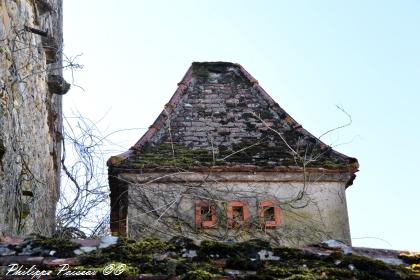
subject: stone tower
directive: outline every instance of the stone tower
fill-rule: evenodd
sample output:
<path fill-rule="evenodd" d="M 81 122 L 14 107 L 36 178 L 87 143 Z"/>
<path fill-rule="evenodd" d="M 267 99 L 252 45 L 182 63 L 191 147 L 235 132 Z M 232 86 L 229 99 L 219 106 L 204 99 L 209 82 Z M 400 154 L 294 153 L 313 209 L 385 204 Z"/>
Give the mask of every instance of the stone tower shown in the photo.
<path fill-rule="evenodd" d="M 137 238 L 158 237 L 169 239 L 177 235 L 198 239 L 233 240 L 237 241 L 262 238 L 279 245 L 298 246 L 334 239 L 351 244 L 345 189 L 352 184 L 359 166 L 357 159 L 339 153 L 308 132 L 271 98 L 252 76 L 241 65 L 227 62 L 203 62 L 192 64 L 172 97 L 150 128 L 131 149 L 108 160 L 111 197 L 111 230 L 115 233 Z"/>
<path fill-rule="evenodd" d="M 54 231 L 56 203 L 59 195 L 61 144 L 62 138 L 62 95 L 69 89 L 69 85 L 62 79 L 62 0 L 0 0 L 0 232 L 7 234 L 27 234 L 32 232 L 49 235 Z"/>

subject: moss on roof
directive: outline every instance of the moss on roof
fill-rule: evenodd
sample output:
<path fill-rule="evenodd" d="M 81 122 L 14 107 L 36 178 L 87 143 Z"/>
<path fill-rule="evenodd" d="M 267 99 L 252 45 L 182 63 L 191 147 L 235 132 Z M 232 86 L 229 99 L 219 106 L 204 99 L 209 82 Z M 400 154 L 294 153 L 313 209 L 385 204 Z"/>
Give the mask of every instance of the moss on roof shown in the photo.
<path fill-rule="evenodd" d="M 401 253 L 400 258 L 406 262 L 402 265 L 391 265 L 375 259 L 351 254 L 345 254 L 338 248 L 325 248 L 319 245 L 315 245 L 301 249 L 282 247 L 272 247 L 268 242 L 261 240 L 253 240 L 238 243 L 230 242 L 202 241 L 200 245 L 189 239 L 182 237 L 175 237 L 169 241 L 164 241 L 156 239 L 147 239 L 138 241 L 121 237 L 115 245 L 78 256 L 74 259 L 55 259 L 57 261 L 74 263 L 70 270 L 75 271 L 92 271 L 97 272 L 95 276 L 72 277 L 71 279 L 138 279 L 139 275 L 144 279 L 184 279 L 239 279 L 229 276 L 234 272 L 240 275 L 240 279 L 272 280 L 277 279 L 385 279 L 391 280 L 408 279 L 414 280 L 420 279 L 420 265 L 418 254 Z M 38 236 L 26 239 L 23 244 L 8 245 L 8 248 L 17 254 L 26 244 L 32 244 L 33 252 L 30 258 L 37 259 L 44 254 L 45 249 L 61 250 L 61 257 L 74 256 L 73 249 L 79 246 L 63 238 L 50 239 Z M 104 275 L 104 268 L 110 265 L 116 266 L 122 265 L 124 273 L 118 275 Z M 28 268 L 28 256 L 13 256 L 13 263 L 22 264 Z M 49 265 L 45 264 L 36 268 L 55 271 L 51 274 L 55 276 L 60 268 L 55 264 Z M 384 253 L 389 254 L 389 250 L 371 249 L 374 256 L 379 256 Z M 3 266 L 10 263 L 10 256 L 1 256 L 0 262 Z M 5 279 L 13 279 L 14 276 L 7 278 L 4 270 L 0 275 Z M 47 279 L 64 279 L 59 277 Z M 0 244 L 4 248 L 5 244 Z"/>
<path fill-rule="evenodd" d="M 132 275 L 144 274 L 157 275 L 177 276 L 181 279 L 220 279 L 228 274 L 229 269 L 244 272 L 242 279 L 270 280 L 279 279 L 391 279 L 420 279 L 420 271 L 413 266 L 399 266 L 386 264 L 381 261 L 355 255 L 345 255 L 339 251 L 325 254 L 315 254 L 299 249 L 284 247 L 278 247 L 272 248 L 269 243 L 261 240 L 253 240 L 237 243 L 222 243 L 214 241 L 204 241 L 198 246 L 187 239 L 178 237 L 168 241 L 163 241 L 150 239 L 141 241 L 136 241 L 128 239 L 122 239 L 116 247 L 105 249 L 99 254 L 90 254 L 82 258 L 82 263 L 88 267 L 94 264 L 98 265 L 116 261 L 126 263 L 131 269 Z M 261 260 L 261 252 L 273 252 L 273 256 L 279 258 L 268 260 Z M 181 255 L 190 250 L 196 251 L 196 257 L 188 258 Z"/>
<path fill-rule="evenodd" d="M 247 165 L 251 164 L 258 167 L 268 168 L 278 166 L 280 164 L 285 167 L 302 167 L 303 163 L 297 158 L 290 157 L 290 154 L 279 148 L 270 146 L 263 142 L 258 144 L 245 142 L 232 145 L 233 149 L 229 150 L 219 147 L 219 151 L 214 158 L 212 152 L 205 149 L 194 149 L 184 146 L 174 145 L 172 150 L 172 145 L 168 143 L 162 144 L 156 147 L 146 147 L 121 164 L 120 167 L 135 168 L 135 169 L 146 168 L 179 168 L 186 169 L 194 167 L 228 166 Z M 313 162 L 307 163 L 306 167 L 321 167 L 329 169 L 346 169 L 349 163 L 328 157 L 328 150 L 325 155 Z"/>
<path fill-rule="evenodd" d="M 227 270 L 237 270 L 243 273 L 242 279 L 262 279 L 266 280 L 283 279 L 408 279 L 420 279 L 420 271 L 414 266 L 390 265 L 381 261 L 355 255 L 345 255 L 338 251 L 328 254 L 315 254 L 299 249 L 284 247 L 278 247 L 272 248 L 269 243 L 261 240 L 253 240 L 237 243 L 222 243 L 214 241 L 204 241 L 198 246 L 184 238 L 174 238 L 170 241 L 163 241 L 155 239 L 149 239 L 138 241 L 123 238 L 119 241 L 117 246 L 104 249 L 100 251 L 80 256 L 81 264 L 78 269 L 100 268 L 109 263 L 121 263 L 126 265 L 125 273 L 119 278 L 102 276 L 102 279 L 124 279 L 130 275 L 135 276 L 141 274 L 147 275 L 178 276 L 182 279 L 216 279 L 228 275 Z M 277 259 L 261 260 L 260 253 L 272 251 Z M 181 256 L 189 250 L 195 251 L 197 256 L 190 258 Z M 179 244 L 180 239 L 185 240 Z M 418 260 L 414 263 L 419 264 Z"/>
<path fill-rule="evenodd" d="M 310 167 L 322 167 L 328 169 L 357 169 L 357 160 L 334 151 L 305 130 L 276 103 L 272 100 L 249 74 L 239 65 L 227 62 L 195 62 L 181 83 L 183 87 L 178 89 L 167 108 L 158 118 L 152 127 L 153 131 L 149 131 L 132 149 L 129 156 L 123 160 L 115 161 L 110 160 L 111 166 L 126 168 L 181 167 L 251 165 L 265 168 L 280 167 L 302 167 L 304 162 Z"/>

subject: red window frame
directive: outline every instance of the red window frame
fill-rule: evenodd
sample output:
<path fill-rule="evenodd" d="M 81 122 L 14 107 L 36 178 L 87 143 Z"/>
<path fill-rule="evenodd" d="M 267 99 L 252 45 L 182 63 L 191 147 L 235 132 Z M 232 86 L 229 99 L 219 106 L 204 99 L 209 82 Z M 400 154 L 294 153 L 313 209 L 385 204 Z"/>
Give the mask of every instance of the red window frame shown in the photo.
<path fill-rule="evenodd" d="M 241 201 L 237 200 L 239 201 L 232 201 L 228 202 L 227 208 L 228 228 L 235 228 L 242 225 L 246 224 L 246 223 L 250 217 L 250 214 L 247 201 Z M 242 207 L 242 210 L 243 220 L 235 220 L 234 213 L 234 208 L 236 208 L 237 207 Z"/>
<path fill-rule="evenodd" d="M 198 228 L 207 229 L 216 228 L 217 225 L 217 221 L 216 208 L 215 204 L 209 201 L 196 201 L 195 204 L 195 219 L 196 227 Z M 203 207 L 210 208 L 211 214 L 211 219 L 209 220 L 205 220 L 204 222 L 202 215 L 202 209 Z"/>
<path fill-rule="evenodd" d="M 277 202 L 275 201 L 261 201 L 259 204 L 259 214 L 261 225 L 266 228 L 277 228 L 281 223 L 281 211 L 280 207 L 277 206 Z M 264 215 L 264 209 L 269 207 L 273 207 L 274 211 L 274 220 L 272 220 L 266 221 Z"/>

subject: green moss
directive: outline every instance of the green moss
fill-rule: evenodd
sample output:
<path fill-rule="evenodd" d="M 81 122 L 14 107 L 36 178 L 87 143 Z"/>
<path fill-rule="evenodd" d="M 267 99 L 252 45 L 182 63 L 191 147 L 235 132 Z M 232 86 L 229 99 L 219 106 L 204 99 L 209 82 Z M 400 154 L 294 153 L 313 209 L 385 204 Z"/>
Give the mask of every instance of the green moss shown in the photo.
<path fill-rule="evenodd" d="M 216 279 L 217 275 L 215 275 L 211 273 L 204 270 L 198 269 L 199 270 L 191 271 L 188 272 L 180 278 L 183 280 L 211 280 Z"/>
<path fill-rule="evenodd" d="M 272 262 L 258 271 L 259 278 L 254 279 L 420 279 L 414 272 L 401 266 L 395 266 L 386 264 L 381 261 L 374 260 L 363 257 L 351 255 L 334 254 L 327 257 L 311 254 L 298 249 L 284 248 L 274 248 L 273 250 L 275 255 L 280 257 L 279 261 Z M 350 269 L 351 265 L 355 269 Z"/>
<path fill-rule="evenodd" d="M 187 261 L 183 260 L 185 261 L 178 261 L 176 268 L 176 275 L 183 275 L 183 277 L 187 277 L 198 276 L 193 273 L 197 271 L 205 272 L 204 275 L 209 275 L 218 276 L 223 275 L 223 269 L 217 267 L 214 263 L 210 262 L 202 262 L 204 261 L 196 262 Z M 196 279 L 194 278 L 189 278 L 192 279 Z"/>
<path fill-rule="evenodd" d="M 20 218 L 22 219 L 26 219 L 30 214 L 30 208 L 28 203 L 22 203 L 20 208 Z"/>
<path fill-rule="evenodd" d="M 288 248 L 272 248 L 268 242 L 260 240 L 254 240 L 238 243 L 224 243 L 213 241 L 203 241 L 199 247 L 186 238 L 177 238 L 167 242 L 154 239 L 149 239 L 138 241 L 122 238 L 115 246 L 96 251 L 80 257 L 81 265 L 71 269 L 74 270 L 93 270 L 98 272 L 96 279 L 125 279 L 143 274 L 169 278 L 176 275 L 181 279 L 216 279 L 224 274 L 224 270 L 220 267 L 221 259 L 226 259 L 226 268 L 255 271 L 257 275 L 248 275 L 245 279 L 263 280 L 280 279 L 399 279 L 420 279 L 420 269 L 418 255 L 405 255 L 399 256 L 413 264 L 410 268 L 399 266 L 389 265 L 379 261 L 353 255 L 344 255 L 338 252 L 325 256 L 309 253 L 298 249 Z M 71 252 L 78 246 L 65 239 L 49 238 L 35 236 L 31 239 L 34 244 L 58 251 L 66 250 Z M 125 272 L 118 276 L 113 275 L 107 276 L 103 274 L 103 269 L 110 264 L 125 266 Z M 274 255 L 279 257 L 280 260 L 260 261 L 258 252 L 263 249 L 273 251 Z M 198 257 L 192 260 L 180 257 L 185 248 L 197 249 Z"/>
<path fill-rule="evenodd" d="M 77 279 L 83 279 L 114 280 L 131 279 L 131 277 L 137 276 L 141 273 L 139 269 L 134 265 L 129 264 L 122 262 L 111 262 L 103 265 L 99 267 L 93 267 L 89 265 L 72 267 L 71 270 L 74 271 L 78 270 L 81 271 L 92 271 L 96 272 L 95 278 L 74 278 Z"/>
<path fill-rule="evenodd" d="M 70 239 L 64 238 L 54 238 L 46 237 L 38 235 L 33 235 L 32 238 L 33 247 L 41 247 L 47 249 L 56 251 L 55 255 L 53 256 L 58 257 L 72 257 L 75 255 L 73 251 L 81 246 L 70 241 Z"/>
<path fill-rule="evenodd" d="M 200 247 L 197 253 L 199 257 L 204 258 L 211 255 L 217 255 L 221 258 L 223 257 L 227 257 L 228 255 L 232 250 L 232 246 L 228 244 L 210 240 L 206 240 L 202 242 Z"/>
<path fill-rule="evenodd" d="M 216 265 L 212 262 L 208 263 L 197 263 L 195 264 L 195 268 L 199 268 L 213 274 L 218 275 L 222 275 L 224 270 L 216 266 L 214 266 Z"/>
<path fill-rule="evenodd" d="M 217 159 L 228 158 L 214 162 L 212 154 L 206 149 L 194 149 L 186 146 L 178 145 L 173 146 L 169 143 L 163 143 L 156 147 L 148 146 L 137 152 L 122 164 L 130 168 L 153 168 L 157 167 L 164 168 L 181 168 L 186 169 L 199 166 L 205 167 L 217 165 L 252 164 L 262 167 L 271 167 L 275 165 L 302 167 L 303 165 L 298 158 L 294 158 L 284 143 L 277 141 L 278 136 L 268 130 L 258 143 L 253 139 L 243 138 L 241 142 L 237 143 L 232 143 L 227 146 L 218 146 L 219 152 Z M 321 167 L 331 169 L 342 169 L 347 167 L 348 163 L 339 159 L 331 159 L 331 155 L 325 153 L 315 161 L 310 163 L 307 167 Z M 316 145 L 308 148 L 312 154 L 318 154 L 319 147 Z M 245 129 L 252 132 L 254 124 L 246 122 L 247 128 Z M 287 139 L 288 143 L 295 143 L 293 140 L 296 135 L 289 135 Z M 230 135 L 230 131 L 220 131 L 218 135 L 225 136 Z M 303 156 L 307 148 L 299 150 Z"/>
<path fill-rule="evenodd" d="M 226 267 L 231 269 L 246 270 L 253 270 L 251 271 L 257 270 L 261 267 L 262 263 L 260 260 L 248 256 L 238 255 L 234 254 L 233 256 L 228 259 L 226 263 Z"/>
<path fill-rule="evenodd" d="M 391 268 L 391 273 L 388 267 L 378 267 L 374 266 L 370 267 L 370 271 L 366 271 L 361 267 L 355 266 L 355 270 L 350 270 L 347 263 L 345 262 L 337 267 L 336 265 L 319 256 L 318 261 L 311 261 L 307 259 L 302 263 L 301 261 L 297 262 L 292 262 L 299 259 L 289 259 L 274 263 L 265 267 L 258 272 L 259 277 L 254 279 L 416 279 L 414 278 L 409 278 L 412 276 L 403 271 L 398 274 L 394 274 Z"/>
<path fill-rule="evenodd" d="M 319 271 L 308 269 L 301 268 L 299 269 L 284 267 L 273 266 L 269 266 L 258 273 L 261 277 L 257 279 L 303 279 L 307 280 L 328 279 L 338 279 L 336 278 L 327 278 L 326 275 Z M 246 279 L 252 279 L 251 277 Z"/>
<path fill-rule="evenodd" d="M 271 248 L 268 242 L 260 240 L 249 240 L 251 241 L 230 244 L 226 243 L 222 243 L 214 241 L 203 241 L 198 252 L 199 259 L 205 260 L 215 258 L 228 258 L 227 262 L 226 264 L 228 268 L 236 269 L 255 270 L 259 269 L 262 263 L 259 259 L 258 252 L 265 248 Z"/>
<path fill-rule="evenodd" d="M 172 151 L 172 145 L 168 144 L 161 144 L 160 146 L 152 148 L 146 148 L 137 154 L 135 159 L 131 162 L 130 166 L 135 168 L 154 167 L 172 167 L 187 168 L 193 166 L 198 166 L 208 164 L 212 162 L 211 156 L 207 150 L 193 149 L 188 148 L 183 146 L 176 146 L 175 144 Z"/>
<path fill-rule="evenodd" d="M 325 160 L 322 165 L 324 167 L 330 169 L 339 169 L 347 167 L 345 166 L 347 165 L 341 162 L 333 161 L 329 160 Z"/>
<path fill-rule="evenodd" d="M 407 268 L 414 274 L 420 278 L 420 264 L 413 264 L 409 267 Z"/>
<path fill-rule="evenodd" d="M 401 253 L 399 256 L 399 258 L 403 260 L 410 265 L 408 268 L 412 273 L 420 278 L 420 253 Z"/>
<path fill-rule="evenodd" d="M 420 253 L 413 253 L 409 254 L 405 253 L 401 253 L 399 256 L 399 258 L 403 260 L 407 263 L 412 264 L 420 264 Z"/>
<path fill-rule="evenodd" d="M 161 253 L 168 250 L 174 249 L 174 245 L 171 244 L 157 239 L 147 239 L 140 241 L 136 241 L 129 239 L 122 239 L 122 241 L 126 249 L 131 253 L 138 254 L 142 254 Z"/>
<path fill-rule="evenodd" d="M 369 275 L 374 276 L 380 279 L 410 279 L 410 271 L 401 266 L 395 266 L 389 265 L 381 261 L 358 256 L 346 255 L 343 259 L 342 264 L 341 262 L 340 267 L 348 267 L 351 263 L 361 275 Z"/>
<path fill-rule="evenodd" d="M 286 260 L 291 259 L 308 259 L 306 258 L 312 259 L 317 258 L 317 256 L 303 252 L 303 251 L 298 249 L 286 247 L 276 247 L 278 248 L 273 248 L 273 251 L 274 255 L 278 256 L 282 259 Z"/>
<path fill-rule="evenodd" d="M 127 276 L 138 276 L 140 272 L 138 267 L 128 264 L 121 262 L 116 262 L 111 264 L 118 266 L 119 265 L 123 265 L 124 267 L 124 272 L 120 275 L 121 277 L 121 279 L 126 279 Z M 115 279 L 115 277 L 111 279 Z"/>
<path fill-rule="evenodd" d="M 191 250 L 198 250 L 199 248 L 194 242 L 193 240 L 186 237 L 180 236 L 175 236 L 168 241 L 175 249 L 176 252 L 180 251 L 184 249 Z"/>
<path fill-rule="evenodd" d="M 81 257 L 82 263 L 87 264 L 103 264 L 109 262 L 113 262 L 121 260 L 125 260 L 129 263 L 144 263 L 147 267 L 148 263 L 152 265 L 153 255 L 162 253 L 169 250 L 173 250 L 175 246 L 167 242 L 161 241 L 157 239 L 147 239 L 140 241 L 130 240 L 132 239 L 121 238 L 116 246 L 103 249 L 104 250 L 97 251 L 90 254 L 86 254 Z"/>
<path fill-rule="evenodd" d="M 337 279 L 350 279 L 354 278 L 354 273 L 350 270 L 343 268 L 327 267 L 321 268 L 322 272 L 320 273 L 324 272 L 326 276 L 327 276 L 331 278 L 333 277 Z"/>
<path fill-rule="evenodd" d="M 207 78 L 209 77 L 209 73 L 208 69 L 205 65 L 197 64 L 193 64 L 193 75 L 198 76 L 196 77 Z"/>
<path fill-rule="evenodd" d="M 220 73 L 225 72 L 226 72 L 228 67 L 236 67 L 238 66 L 234 64 L 229 62 L 193 62 L 192 65 L 193 70 L 193 74 L 194 74 L 200 77 L 208 77 L 208 72 Z"/>

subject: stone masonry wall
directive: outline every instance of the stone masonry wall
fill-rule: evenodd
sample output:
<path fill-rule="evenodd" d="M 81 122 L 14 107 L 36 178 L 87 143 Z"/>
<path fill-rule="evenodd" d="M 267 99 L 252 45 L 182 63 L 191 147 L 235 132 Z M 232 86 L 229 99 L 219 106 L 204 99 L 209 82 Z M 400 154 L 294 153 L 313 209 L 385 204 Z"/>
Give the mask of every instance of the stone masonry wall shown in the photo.
<path fill-rule="evenodd" d="M 304 197 L 298 201 L 293 201 L 304 188 L 303 183 L 298 180 L 301 174 L 283 173 L 278 173 L 274 173 L 239 174 L 239 173 L 211 175 L 201 175 L 197 173 L 177 174 L 150 174 L 146 175 L 130 174 L 119 174 L 120 179 L 125 182 L 130 182 L 128 190 L 129 203 L 128 208 L 128 235 L 135 238 L 156 237 L 167 239 L 177 235 L 181 235 L 196 239 L 233 240 L 243 241 L 255 238 L 265 239 L 282 246 L 301 246 L 307 244 L 313 244 L 331 239 L 339 240 L 347 244 L 351 244 L 345 192 L 345 178 L 338 175 L 317 174 L 312 176 L 308 182 Z M 223 207 L 223 203 L 234 200 L 247 201 L 250 214 L 250 226 L 243 229 L 228 229 L 224 220 L 225 213 Z M 217 226 L 213 229 L 196 229 L 195 218 L 195 200 L 211 199 L 218 205 L 216 210 L 218 218 Z M 258 225 L 258 203 L 265 200 L 273 200 L 278 201 L 281 211 L 280 217 L 281 223 L 277 228 L 261 229 Z M 153 209 L 138 206 L 145 203 L 144 196 L 147 196 L 147 202 L 153 205 Z M 169 181 L 155 183 L 151 178 L 165 178 Z M 327 180 L 312 181 L 312 177 L 322 177 Z M 172 217 L 178 217 L 175 223 L 168 222 Z"/>
<path fill-rule="evenodd" d="M 52 234 L 55 222 L 55 208 L 59 193 L 61 145 L 62 107 L 62 95 L 68 90 L 69 86 L 62 78 L 62 0 L 0 0 L 0 232 L 10 234 L 26 234 L 34 232 L 46 235 Z"/>

